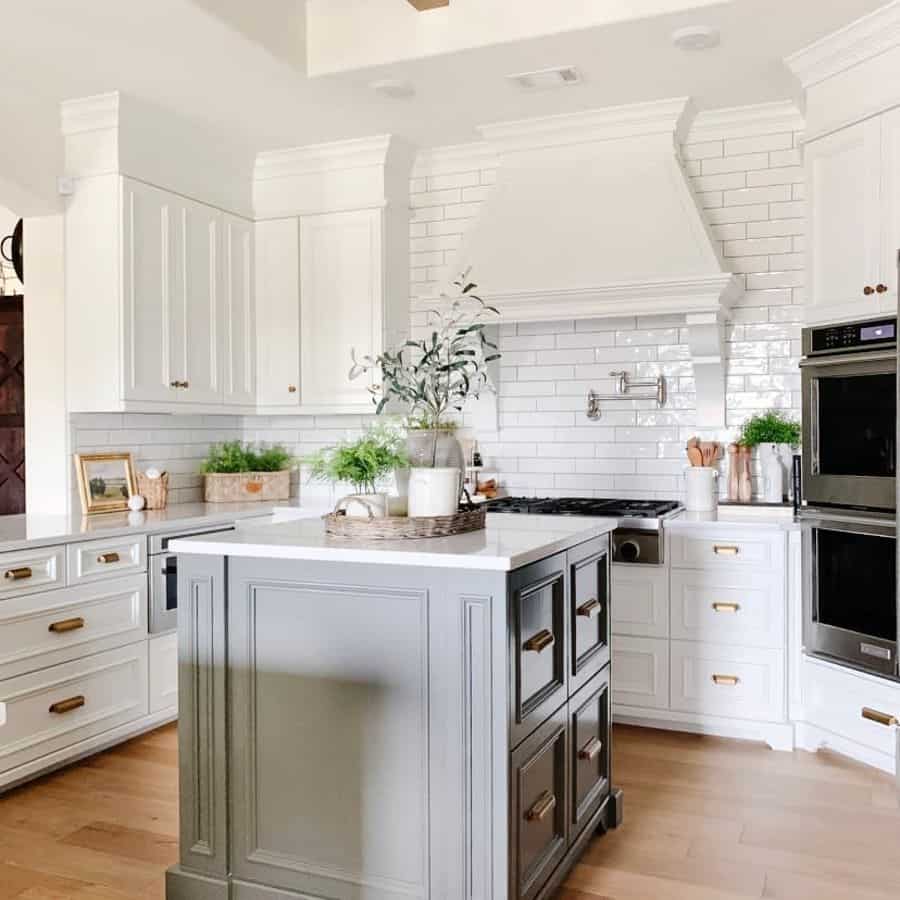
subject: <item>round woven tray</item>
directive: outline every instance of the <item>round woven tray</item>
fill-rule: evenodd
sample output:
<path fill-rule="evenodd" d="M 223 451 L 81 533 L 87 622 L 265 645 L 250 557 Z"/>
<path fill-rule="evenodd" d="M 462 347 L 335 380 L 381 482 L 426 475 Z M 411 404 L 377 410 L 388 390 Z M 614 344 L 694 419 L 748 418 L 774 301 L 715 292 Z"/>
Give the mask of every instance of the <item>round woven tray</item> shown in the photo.
<path fill-rule="evenodd" d="M 462 509 L 453 515 L 434 517 L 402 517 L 398 516 L 376 517 L 370 512 L 369 517 L 348 516 L 341 508 L 323 517 L 326 533 L 335 537 L 368 540 L 399 540 L 443 537 L 485 529 L 486 508 L 482 505 Z"/>

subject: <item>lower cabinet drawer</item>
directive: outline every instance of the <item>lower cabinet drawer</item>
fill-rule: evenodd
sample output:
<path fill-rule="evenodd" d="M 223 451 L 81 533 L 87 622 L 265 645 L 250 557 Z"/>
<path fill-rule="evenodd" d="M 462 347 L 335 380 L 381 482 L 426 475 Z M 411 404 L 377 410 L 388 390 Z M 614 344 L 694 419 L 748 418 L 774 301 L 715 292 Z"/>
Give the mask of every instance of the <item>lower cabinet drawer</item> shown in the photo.
<path fill-rule="evenodd" d="M 671 706 L 673 710 L 764 721 L 782 721 L 785 717 L 785 663 L 783 651 L 672 640 L 671 645 Z"/>
<path fill-rule="evenodd" d="M 570 823 L 572 841 L 580 833 L 609 792 L 610 764 L 610 740 L 609 727 L 610 719 L 609 670 L 608 666 L 569 700 L 571 794 Z"/>
<path fill-rule="evenodd" d="M 669 705 L 669 641 L 664 639 L 618 636 L 612 637 L 612 666 L 614 673 L 612 700 L 614 704 L 653 709 L 667 709 Z"/>
<path fill-rule="evenodd" d="M 629 564 L 612 564 L 612 634 L 648 637 L 669 638 L 669 571 L 667 567 Z"/>
<path fill-rule="evenodd" d="M 144 573 L 94 584 L 81 585 L 41 594 L 34 594 L 0 601 L 0 679 L 16 676 L 126 644 L 145 639 L 147 634 L 147 580 Z"/>
<path fill-rule="evenodd" d="M 0 682 L 0 703 L 5 704 L 6 722 L 0 729 L 0 772 L 6 771 L 143 716 L 147 715 L 147 643 L 145 641 Z"/>
<path fill-rule="evenodd" d="M 535 896 L 566 852 L 569 832 L 567 804 L 569 740 L 567 722 L 568 708 L 564 706 L 519 746 L 511 756 L 510 779 L 510 897 L 529 900 Z"/>
<path fill-rule="evenodd" d="M 167 709 L 177 710 L 178 700 L 178 653 L 177 634 L 173 633 L 150 639 L 148 643 L 149 663 L 149 709 L 151 714 Z"/>

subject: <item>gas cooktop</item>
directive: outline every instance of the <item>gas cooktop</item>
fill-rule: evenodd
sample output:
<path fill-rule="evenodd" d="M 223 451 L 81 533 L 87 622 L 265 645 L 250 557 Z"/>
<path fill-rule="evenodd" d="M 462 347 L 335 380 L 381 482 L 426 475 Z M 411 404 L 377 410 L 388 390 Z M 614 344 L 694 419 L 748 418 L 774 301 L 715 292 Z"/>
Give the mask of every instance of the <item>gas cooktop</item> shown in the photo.
<path fill-rule="evenodd" d="M 488 502 L 488 511 L 494 513 L 601 516 L 625 519 L 658 519 L 681 511 L 682 505 L 675 501 L 653 500 L 639 500 L 604 498 L 551 498 L 505 497 Z"/>

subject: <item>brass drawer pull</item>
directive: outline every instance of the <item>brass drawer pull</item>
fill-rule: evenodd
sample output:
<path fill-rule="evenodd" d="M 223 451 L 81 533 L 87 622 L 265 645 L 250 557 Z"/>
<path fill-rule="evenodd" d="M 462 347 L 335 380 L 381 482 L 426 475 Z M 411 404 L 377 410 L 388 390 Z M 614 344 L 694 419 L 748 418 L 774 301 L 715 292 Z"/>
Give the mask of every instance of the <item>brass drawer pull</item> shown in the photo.
<path fill-rule="evenodd" d="M 717 555 L 722 555 L 735 556 L 739 554 L 739 547 L 732 545 L 714 545 L 713 552 Z"/>
<path fill-rule="evenodd" d="M 603 743 L 596 737 L 592 737 L 578 752 L 578 759 L 592 761 L 598 756 L 602 749 Z"/>
<path fill-rule="evenodd" d="M 888 727 L 897 725 L 900 726 L 900 719 L 893 715 L 869 708 L 863 708 L 861 714 L 863 718 L 881 725 Z"/>
<path fill-rule="evenodd" d="M 547 629 L 543 629 L 533 636 L 524 642 L 523 647 L 524 651 L 533 651 L 539 653 L 548 647 L 552 646 L 555 640 L 551 632 Z"/>
<path fill-rule="evenodd" d="M 717 685 L 721 685 L 736 686 L 740 680 L 738 676 L 721 674 L 712 674 L 712 681 Z"/>
<path fill-rule="evenodd" d="M 76 617 L 51 623 L 48 627 L 48 631 L 59 634 L 80 629 L 85 626 L 85 620 L 81 617 Z"/>
<path fill-rule="evenodd" d="M 4 575 L 5 579 L 15 581 L 31 578 L 33 574 L 31 567 L 21 567 L 7 570 Z"/>
<path fill-rule="evenodd" d="M 598 615 L 602 609 L 602 602 L 594 598 L 593 598 L 577 608 L 576 615 L 590 619 Z"/>
<path fill-rule="evenodd" d="M 120 556 L 118 552 L 109 552 L 100 554 L 97 558 L 97 564 L 108 564 L 115 563 L 120 561 Z"/>
<path fill-rule="evenodd" d="M 722 612 L 737 613 L 740 609 L 740 604 L 732 602 L 714 602 L 712 605 L 712 609 L 716 612 Z"/>
<path fill-rule="evenodd" d="M 86 702 L 84 695 L 79 695 L 51 704 L 49 708 L 49 712 L 55 714 L 63 714 L 74 710 L 84 706 Z"/>
<path fill-rule="evenodd" d="M 555 795 L 545 790 L 534 804 L 525 814 L 525 819 L 530 822 L 541 821 L 555 808 L 557 801 Z"/>

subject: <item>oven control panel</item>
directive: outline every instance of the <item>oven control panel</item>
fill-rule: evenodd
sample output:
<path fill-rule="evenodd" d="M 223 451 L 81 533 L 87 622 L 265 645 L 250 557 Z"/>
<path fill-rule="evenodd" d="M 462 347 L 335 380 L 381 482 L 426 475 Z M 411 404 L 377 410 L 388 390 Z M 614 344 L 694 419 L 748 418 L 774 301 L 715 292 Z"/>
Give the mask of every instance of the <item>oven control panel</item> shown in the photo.
<path fill-rule="evenodd" d="M 863 351 L 876 347 L 891 347 L 896 345 L 897 337 L 897 317 L 804 329 L 804 353 L 810 355 Z"/>

